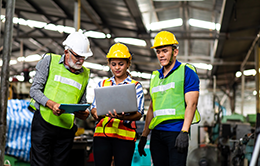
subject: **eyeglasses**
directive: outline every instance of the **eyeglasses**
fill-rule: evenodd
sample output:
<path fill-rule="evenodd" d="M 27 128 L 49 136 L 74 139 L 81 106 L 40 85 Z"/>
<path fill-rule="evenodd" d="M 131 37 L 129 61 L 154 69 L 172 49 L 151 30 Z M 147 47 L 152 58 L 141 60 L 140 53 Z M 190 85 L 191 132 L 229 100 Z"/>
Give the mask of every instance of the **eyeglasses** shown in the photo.
<path fill-rule="evenodd" d="M 74 54 L 71 50 L 68 49 L 68 50 L 76 59 L 81 60 L 81 59 L 85 60 L 85 57 Z"/>

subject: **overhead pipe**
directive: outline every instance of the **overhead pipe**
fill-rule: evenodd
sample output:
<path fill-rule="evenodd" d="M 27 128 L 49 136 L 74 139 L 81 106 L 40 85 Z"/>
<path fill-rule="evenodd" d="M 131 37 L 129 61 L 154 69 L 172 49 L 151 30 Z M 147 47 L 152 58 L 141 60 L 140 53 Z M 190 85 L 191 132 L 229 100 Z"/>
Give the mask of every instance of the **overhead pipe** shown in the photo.
<path fill-rule="evenodd" d="M 6 17 L 4 33 L 3 48 L 3 53 L 2 57 L 3 63 L 1 69 L 1 74 L 0 103 L 1 108 L 0 109 L 0 159 L 0 166 L 3 166 L 4 162 L 5 147 L 6 129 L 6 124 L 7 104 L 8 95 L 9 83 L 9 65 L 11 54 L 12 45 L 13 25 L 13 19 L 15 4 L 15 0 L 10 0 L 6 1 L 6 11 L 5 15 Z"/>

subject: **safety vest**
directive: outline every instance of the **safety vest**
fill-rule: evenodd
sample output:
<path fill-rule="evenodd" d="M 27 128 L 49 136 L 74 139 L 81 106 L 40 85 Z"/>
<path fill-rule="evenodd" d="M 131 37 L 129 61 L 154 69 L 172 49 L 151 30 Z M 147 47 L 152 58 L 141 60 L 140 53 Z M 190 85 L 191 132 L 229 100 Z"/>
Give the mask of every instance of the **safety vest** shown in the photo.
<path fill-rule="evenodd" d="M 86 88 L 89 78 L 90 70 L 84 67 L 82 67 L 84 71 L 78 74 L 73 73 L 66 69 L 64 65 L 59 63 L 61 56 L 59 55 L 51 54 L 51 60 L 49 68 L 49 74 L 44 90 L 44 95 L 51 100 L 55 101 L 56 103 L 69 104 L 78 104 Z M 40 111 L 41 115 L 45 121 L 55 126 L 61 127 L 67 129 L 71 129 L 73 125 L 74 119 L 74 114 L 64 113 L 59 116 L 54 115 L 52 110 L 47 107 L 40 105 Z"/>
<path fill-rule="evenodd" d="M 184 119 L 185 111 L 185 100 L 184 91 L 185 69 L 185 65 L 186 65 L 195 71 L 194 67 L 190 65 L 182 63 L 174 72 L 167 77 L 163 79 L 159 79 L 159 72 L 155 70 L 152 74 L 152 77 L 150 87 L 150 92 L 153 103 L 153 114 L 154 118 L 151 121 L 150 126 L 149 124 L 149 129 L 152 129 L 163 121 L 177 119 Z M 196 109 L 194 117 L 192 124 L 197 123 L 200 121 L 200 115 L 198 111 Z"/>
<path fill-rule="evenodd" d="M 117 138 L 125 140 L 129 140 L 136 141 L 136 133 L 135 128 L 136 130 L 136 125 L 135 121 L 132 121 L 130 126 L 129 127 L 125 126 L 124 121 L 119 119 L 107 117 L 103 118 L 103 120 L 102 118 L 96 126 L 95 130 L 94 137 L 110 137 Z M 109 81 L 109 79 L 103 80 L 102 87 L 108 86 L 112 86 L 112 81 Z M 133 80 L 130 82 L 133 83 L 136 85 L 140 82 Z"/>

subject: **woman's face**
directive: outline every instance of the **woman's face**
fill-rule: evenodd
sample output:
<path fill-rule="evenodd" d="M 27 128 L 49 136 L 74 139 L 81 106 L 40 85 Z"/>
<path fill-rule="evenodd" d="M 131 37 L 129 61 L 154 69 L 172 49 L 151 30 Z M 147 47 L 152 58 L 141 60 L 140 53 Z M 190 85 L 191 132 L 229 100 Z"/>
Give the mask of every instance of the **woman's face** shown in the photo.
<path fill-rule="evenodd" d="M 126 77 L 127 77 L 127 70 L 130 65 L 126 59 L 120 58 L 112 58 L 111 60 L 110 58 L 109 66 L 112 71 L 112 72 L 114 76 L 119 78 Z"/>

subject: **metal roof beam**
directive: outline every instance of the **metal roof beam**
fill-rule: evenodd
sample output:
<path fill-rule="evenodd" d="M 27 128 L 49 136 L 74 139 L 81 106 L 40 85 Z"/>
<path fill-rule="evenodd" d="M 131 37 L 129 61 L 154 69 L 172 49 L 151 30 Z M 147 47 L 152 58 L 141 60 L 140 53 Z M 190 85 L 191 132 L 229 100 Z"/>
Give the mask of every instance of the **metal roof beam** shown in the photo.
<path fill-rule="evenodd" d="M 97 1 L 87 0 L 86 0 L 88 3 L 96 13 L 99 17 L 101 20 L 103 24 L 104 25 L 108 28 L 111 34 L 114 34 L 112 29 L 110 25 L 106 20 L 104 15 L 100 12 L 99 7 L 96 2 Z"/>

